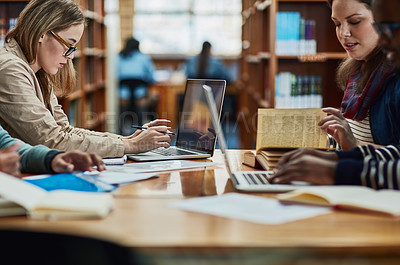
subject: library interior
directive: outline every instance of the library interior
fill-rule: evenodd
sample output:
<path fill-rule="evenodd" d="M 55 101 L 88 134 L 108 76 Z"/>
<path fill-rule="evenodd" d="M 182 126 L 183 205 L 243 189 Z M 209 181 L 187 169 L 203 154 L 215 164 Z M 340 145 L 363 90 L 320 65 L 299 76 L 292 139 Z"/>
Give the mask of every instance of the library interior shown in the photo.
<path fill-rule="evenodd" d="M 299 109 L 341 108 L 344 93 L 337 83 L 337 68 L 349 56 L 337 38 L 337 26 L 332 20 L 332 10 L 327 0 L 71 0 L 79 5 L 85 17 L 86 25 L 72 60 L 77 76 L 76 86 L 67 95 L 54 91 L 72 126 L 100 132 L 109 132 L 128 137 L 137 131 L 131 125 L 151 124 L 154 119 L 168 119 L 171 132 L 176 132 L 181 118 L 187 79 L 211 79 L 226 80 L 226 88 L 220 115 L 220 122 L 228 150 L 221 152 L 221 142 L 217 139 L 212 159 L 185 160 L 148 165 L 146 170 L 133 172 L 138 181 L 124 182 L 111 192 L 114 200 L 111 212 L 105 216 L 79 220 L 56 218 L 49 213 L 49 220 L 36 220 L 28 215 L 0 217 L 0 235 L 5 240 L 0 245 L 10 250 L 11 261 L 44 262 L 51 258 L 61 264 L 265 264 L 279 265 L 294 264 L 400 264 L 400 209 L 395 213 L 384 212 L 378 198 L 372 215 L 367 206 L 356 211 L 348 210 L 357 207 L 330 202 L 338 207 L 316 207 L 282 204 L 282 209 L 267 203 L 279 202 L 277 192 L 241 192 L 235 187 L 234 174 L 240 171 L 271 170 L 276 166 L 275 153 L 262 153 L 268 166 L 262 166 L 255 156 L 264 143 L 260 138 L 269 133 L 272 146 L 290 135 L 270 128 L 259 129 L 260 124 L 274 125 L 260 109 L 280 110 L 282 123 L 302 115 Z M 30 0 L 0 0 L 0 48 L 6 44 L 6 34 L 14 27 L 21 12 Z M 334 140 L 328 138 L 329 149 L 337 148 Z M 316 148 L 324 149 L 327 134 Z M 313 118 L 327 115 L 311 110 Z M 127 168 L 110 172 L 117 174 L 128 173 Z M 306 139 L 296 147 L 316 147 L 305 145 Z M 141 163 L 128 160 L 125 166 Z M 4 195 L 0 188 L 0 209 Z M 158 172 L 150 171 L 149 167 L 160 168 Z M 265 217 L 269 210 L 275 218 Z M 362 194 L 362 190 L 353 189 L 353 193 Z M 312 137 L 321 137 L 318 130 Z M 47 251 L 39 246 L 49 246 Z M 202 165 L 192 166 L 193 161 Z M 33 174 L 23 173 L 26 178 Z M 400 199 L 393 194 L 392 200 Z"/>

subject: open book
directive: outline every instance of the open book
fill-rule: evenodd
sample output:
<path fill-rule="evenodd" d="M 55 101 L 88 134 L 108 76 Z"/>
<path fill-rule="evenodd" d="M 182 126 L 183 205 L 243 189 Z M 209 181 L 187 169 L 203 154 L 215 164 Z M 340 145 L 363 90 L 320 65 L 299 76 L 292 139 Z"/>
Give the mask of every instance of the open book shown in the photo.
<path fill-rule="evenodd" d="M 327 149 L 328 145 L 328 138 L 327 133 L 321 130 L 318 124 L 321 119 L 327 115 L 320 109 L 258 109 L 258 116 L 257 138 L 256 147 L 256 159 L 265 170 L 270 170 L 274 168 L 283 154 L 296 148 L 305 147 L 321 149 Z"/>
<path fill-rule="evenodd" d="M 300 188 L 294 191 L 277 195 L 277 199 L 285 203 L 296 203 L 317 205 L 324 206 L 332 206 L 338 209 L 343 209 L 363 211 L 368 211 L 387 214 L 394 216 L 400 217 L 400 204 L 398 203 L 400 200 L 400 191 L 388 190 L 381 190 L 377 191 L 367 187 L 359 186 L 316 186 L 312 187 Z"/>
<path fill-rule="evenodd" d="M 0 172 L 0 194 L 1 198 L 0 209 L 0 215 L 10 215 L 26 213 L 30 218 L 37 219 L 70 219 L 93 218 L 98 218 L 105 217 L 111 210 L 114 204 L 112 195 L 108 193 L 99 193 L 83 192 L 63 190 L 47 191 L 34 185 L 9 175 Z"/>

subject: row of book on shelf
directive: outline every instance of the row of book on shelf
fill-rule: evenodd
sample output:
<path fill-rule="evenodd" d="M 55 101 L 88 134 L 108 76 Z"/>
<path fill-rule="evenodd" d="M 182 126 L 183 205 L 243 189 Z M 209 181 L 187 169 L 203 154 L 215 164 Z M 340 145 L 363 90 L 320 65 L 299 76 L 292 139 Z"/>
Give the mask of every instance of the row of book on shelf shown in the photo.
<path fill-rule="evenodd" d="M 3 18 L 0 18 L 0 47 L 5 45 L 5 37 L 9 30 L 15 26 L 17 19 L 18 18 L 11 18 L 7 19 Z"/>
<path fill-rule="evenodd" d="M 4 46 L 5 40 L 5 36 L 8 32 L 8 31 L 14 27 L 17 21 L 17 18 L 20 13 L 27 4 L 29 2 L 25 1 L 12 1 L 10 2 L 0 2 L 0 47 Z"/>
<path fill-rule="evenodd" d="M 276 75 L 275 88 L 275 108 L 321 108 L 323 104 L 322 87 L 322 77 L 318 75 L 296 75 L 292 73 L 288 72 L 281 72 Z"/>
<path fill-rule="evenodd" d="M 299 12 L 278 12 L 276 16 L 276 55 L 304 55 L 315 54 L 317 50 L 316 35 L 316 24 L 315 20 L 302 18 Z"/>

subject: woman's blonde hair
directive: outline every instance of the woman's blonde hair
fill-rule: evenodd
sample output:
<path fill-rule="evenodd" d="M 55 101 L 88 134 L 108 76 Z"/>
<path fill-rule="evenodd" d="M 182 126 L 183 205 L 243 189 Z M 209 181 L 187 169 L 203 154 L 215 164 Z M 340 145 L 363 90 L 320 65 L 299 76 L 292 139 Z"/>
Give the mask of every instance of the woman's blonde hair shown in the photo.
<path fill-rule="evenodd" d="M 37 45 L 41 36 L 48 33 L 50 29 L 57 32 L 68 28 L 73 25 L 85 24 L 85 19 L 83 13 L 76 3 L 70 0 L 31 0 L 21 13 L 14 28 L 7 33 L 5 42 L 9 42 L 12 38 L 15 39 L 21 48 L 28 62 L 32 63 L 35 61 L 37 53 Z M 56 75 L 47 74 L 42 68 L 36 73 L 45 101 L 47 107 L 50 100 L 50 95 L 51 89 L 61 91 L 64 95 L 76 86 L 76 74 L 71 60 L 68 60 L 67 65 L 58 71 Z"/>
<path fill-rule="evenodd" d="M 385 61 L 386 57 L 381 47 L 377 46 L 367 57 L 365 61 L 358 60 L 350 58 L 344 59 L 339 66 L 336 73 L 336 81 L 339 88 L 344 91 L 346 89 L 350 76 L 358 69 L 360 69 L 361 77 L 359 84 L 358 82 L 357 92 L 361 92 L 365 86 L 369 79 L 371 74 L 379 65 Z M 359 2 L 365 5 L 367 9 L 371 10 L 372 0 L 353 0 Z M 332 7 L 332 5 L 335 0 L 327 0 L 329 7 Z"/>

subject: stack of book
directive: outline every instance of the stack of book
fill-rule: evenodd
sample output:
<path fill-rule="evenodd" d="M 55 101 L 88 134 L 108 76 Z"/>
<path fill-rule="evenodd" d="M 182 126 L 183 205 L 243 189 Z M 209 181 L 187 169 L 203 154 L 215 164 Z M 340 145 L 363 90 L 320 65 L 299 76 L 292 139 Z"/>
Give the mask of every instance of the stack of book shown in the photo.
<path fill-rule="evenodd" d="M 282 156 L 287 152 L 294 150 L 293 148 L 267 148 L 258 151 L 255 157 L 257 161 L 264 170 L 270 170 L 274 169 L 277 165 Z"/>
<path fill-rule="evenodd" d="M 277 165 L 282 156 L 287 152 L 294 150 L 294 148 L 267 148 L 259 150 L 255 153 L 249 151 L 249 152 L 244 153 L 243 158 L 243 164 L 244 164 L 251 167 L 256 169 L 269 170 L 273 170 Z"/>

